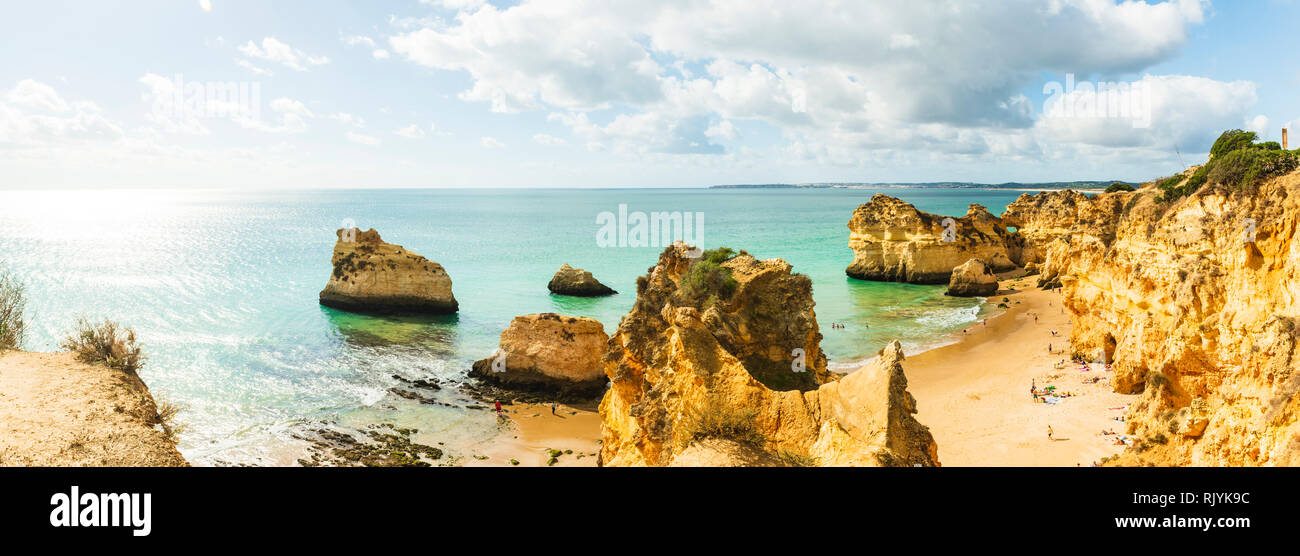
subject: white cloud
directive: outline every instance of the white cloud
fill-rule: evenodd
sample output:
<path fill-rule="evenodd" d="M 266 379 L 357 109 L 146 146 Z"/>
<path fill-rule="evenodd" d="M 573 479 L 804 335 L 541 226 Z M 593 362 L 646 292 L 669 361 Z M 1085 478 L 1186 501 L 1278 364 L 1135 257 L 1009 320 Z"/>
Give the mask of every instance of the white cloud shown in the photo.
<path fill-rule="evenodd" d="M 1077 88 L 1073 94 L 1061 96 L 1071 109 L 1055 117 L 1057 102 L 1045 107 L 1046 116 L 1036 122 L 1033 133 L 1041 142 L 1072 143 L 1121 148 L 1146 147 L 1171 151 L 1176 145 L 1185 151 L 1192 145 L 1208 145 L 1225 129 L 1240 127 L 1257 101 L 1255 84 L 1245 81 L 1223 82 L 1201 77 L 1176 75 L 1158 76 L 1147 75 L 1130 87 L 1130 94 L 1115 94 L 1116 104 L 1111 104 L 1109 96 L 1091 94 L 1091 88 Z M 1128 107 L 1129 114 L 1125 116 L 1121 111 Z"/>
<path fill-rule="evenodd" d="M 484 6 L 487 0 L 420 0 L 421 4 L 437 6 L 453 10 L 472 10 Z"/>
<path fill-rule="evenodd" d="M 365 120 L 350 113 L 338 112 L 336 113 L 329 114 L 325 117 L 336 120 L 347 125 L 360 128 L 365 126 Z"/>
<path fill-rule="evenodd" d="M 53 87 L 30 79 L 26 79 L 21 81 L 4 96 L 7 101 L 21 106 L 55 112 L 65 112 L 70 109 L 69 104 L 60 97 Z"/>
<path fill-rule="evenodd" d="M 1245 122 L 1245 129 L 1249 131 L 1253 131 L 1261 137 L 1269 136 L 1269 132 L 1271 128 L 1269 118 L 1263 115 L 1257 115 Z"/>
<path fill-rule="evenodd" d="M 249 57 L 277 63 L 298 71 L 307 71 L 310 66 L 321 65 L 330 63 L 329 58 L 324 56 L 311 56 L 272 37 L 266 37 L 261 42 L 260 46 L 250 40 L 247 44 L 238 47 L 239 52 Z"/>
<path fill-rule="evenodd" d="M 345 35 L 340 38 L 346 45 L 351 46 L 363 45 L 369 48 L 375 48 L 376 44 L 374 40 L 368 36 L 352 35 Z"/>
<path fill-rule="evenodd" d="M 341 35 L 340 38 L 348 47 L 357 46 L 364 46 L 372 50 L 372 56 L 376 59 L 387 59 L 392 55 L 388 51 L 381 48 L 377 48 L 376 42 L 371 38 L 367 36 L 357 35 Z"/>
<path fill-rule="evenodd" d="M 272 76 L 274 72 L 256 65 L 245 59 L 239 58 L 235 60 L 236 65 L 247 69 L 255 74 L 261 75 Z"/>
<path fill-rule="evenodd" d="M 534 141 L 544 146 L 559 147 L 567 146 L 568 142 L 562 138 L 556 137 L 546 134 L 539 133 L 533 136 Z"/>
<path fill-rule="evenodd" d="M 494 138 L 485 136 L 481 138 L 480 142 L 483 147 L 495 149 L 505 148 L 505 144 L 498 140 Z"/>
<path fill-rule="evenodd" d="M 719 142 L 738 138 L 737 120 L 759 121 L 775 127 L 786 141 L 785 155 L 826 163 L 856 165 L 895 162 L 907 152 L 916 157 L 1020 156 L 1044 149 L 1041 143 L 1057 141 L 1036 131 L 1042 127 L 1032 102 L 1020 92 L 1037 84 L 1043 74 L 1120 75 L 1139 71 L 1172 57 L 1188 40 L 1191 27 L 1203 22 L 1208 8 L 1199 0 L 1175 0 L 1153 4 L 1096 0 L 1008 0 L 971 9 L 960 3 L 850 3 L 822 0 L 793 5 L 777 0 L 746 2 L 603 3 L 592 0 L 522 1 L 504 10 L 487 4 L 459 11 L 454 22 L 427 25 L 387 39 L 392 51 L 417 65 L 467 72 L 472 84 L 458 96 L 464 101 L 488 103 L 497 112 L 546 110 L 593 146 L 631 155 L 727 153 Z M 1166 98 L 1157 127 L 1187 138 L 1220 121 L 1220 111 L 1202 112 L 1199 103 Z M 1155 132 L 1136 132 L 1137 138 L 1104 138 L 1108 131 L 1074 131 L 1075 141 L 1090 146 L 1129 140 L 1155 145 Z M 1238 85 L 1212 82 L 1210 90 L 1227 89 L 1230 113 L 1238 110 Z M 588 113 L 613 108 L 598 124 L 587 118 Z M 1124 42 L 1099 38 L 1125 36 Z"/>
<path fill-rule="evenodd" d="M 381 142 L 378 138 L 371 136 L 358 133 L 349 130 L 345 135 L 348 140 L 360 144 L 370 146 L 377 146 L 381 144 Z"/>
<path fill-rule="evenodd" d="M 425 136 L 425 132 L 416 124 L 412 124 L 394 131 L 394 134 L 411 139 L 417 139 Z"/>
<path fill-rule="evenodd" d="M 201 9 L 205 12 L 212 12 L 212 7 L 211 0 L 198 0 L 198 3 Z"/>
<path fill-rule="evenodd" d="M 88 101 L 67 101 L 50 86 L 27 78 L 0 96 L 0 146 L 44 148 L 70 141 L 116 140 L 125 135 L 122 126 L 109 120 L 97 105 Z"/>

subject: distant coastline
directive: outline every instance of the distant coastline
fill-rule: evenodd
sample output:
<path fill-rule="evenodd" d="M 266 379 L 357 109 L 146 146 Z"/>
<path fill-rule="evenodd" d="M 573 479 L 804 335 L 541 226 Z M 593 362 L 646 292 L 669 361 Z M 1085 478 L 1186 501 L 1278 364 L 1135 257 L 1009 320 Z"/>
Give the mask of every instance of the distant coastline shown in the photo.
<path fill-rule="evenodd" d="M 709 186 L 709 189 L 869 189 L 892 188 L 932 188 L 955 189 L 1000 189 L 1033 191 L 1069 189 L 1088 190 L 1101 190 L 1116 182 L 1130 185 L 1136 188 L 1140 183 L 1117 180 L 1098 181 L 1038 182 L 1031 183 L 1013 182 L 994 184 L 968 182 L 928 182 L 900 183 L 892 182 L 858 183 L 847 182 L 783 184 L 738 184 Z"/>

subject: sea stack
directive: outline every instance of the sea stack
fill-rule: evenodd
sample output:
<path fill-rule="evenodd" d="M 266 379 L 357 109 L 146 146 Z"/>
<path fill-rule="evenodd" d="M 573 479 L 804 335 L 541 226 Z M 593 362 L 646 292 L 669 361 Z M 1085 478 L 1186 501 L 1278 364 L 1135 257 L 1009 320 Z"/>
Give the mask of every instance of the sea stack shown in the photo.
<path fill-rule="evenodd" d="M 601 283 L 589 272 L 579 268 L 575 268 L 565 263 L 556 273 L 548 284 L 548 290 L 555 294 L 572 296 L 589 297 L 604 296 L 616 294 L 617 292 Z"/>
<path fill-rule="evenodd" d="M 901 364 L 904 356 L 897 341 L 889 344 L 871 364 L 843 378 L 827 371 L 812 301 L 811 281 L 780 259 L 761 260 L 722 248 L 691 257 L 684 245 L 667 248 L 649 274 L 638 279 L 636 303 L 609 341 L 604 366 L 612 385 L 599 406 L 602 423 L 601 465 L 609 466 L 938 466 L 937 446 L 929 430 L 915 419 L 916 401 L 909 393 Z"/>
<path fill-rule="evenodd" d="M 494 355 L 474 363 L 470 375 L 492 385 L 513 390 L 541 394 L 543 398 L 561 399 L 592 399 L 604 392 L 607 381 L 602 362 L 607 347 L 608 337 L 599 321 L 590 318 L 566 316 L 553 313 L 516 316 L 501 334 L 498 350 Z"/>
<path fill-rule="evenodd" d="M 384 242 L 376 230 L 361 231 L 356 228 L 347 228 L 336 231 L 337 238 L 332 257 L 333 271 L 325 288 L 320 292 L 319 301 L 322 305 L 351 312 L 381 314 L 449 314 L 458 311 L 458 304 L 453 295 L 451 279 L 441 265 L 394 244 Z"/>
<path fill-rule="evenodd" d="M 962 297 L 985 297 L 994 294 L 998 288 L 997 277 L 984 262 L 977 259 L 971 259 L 953 269 L 946 295 Z"/>
<path fill-rule="evenodd" d="M 899 199 L 878 193 L 869 202 L 857 207 L 849 221 L 849 248 L 854 252 L 854 260 L 846 269 L 846 275 L 858 279 L 880 281 L 897 281 L 922 284 L 947 284 L 954 268 L 973 257 L 986 262 L 996 273 L 1018 268 L 1014 261 L 1021 259 L 1020 236 L 1008 231 L 1002 220 L 980 205 L 971 204 L 965 216 L 953 218 L 924 212 Z"/>

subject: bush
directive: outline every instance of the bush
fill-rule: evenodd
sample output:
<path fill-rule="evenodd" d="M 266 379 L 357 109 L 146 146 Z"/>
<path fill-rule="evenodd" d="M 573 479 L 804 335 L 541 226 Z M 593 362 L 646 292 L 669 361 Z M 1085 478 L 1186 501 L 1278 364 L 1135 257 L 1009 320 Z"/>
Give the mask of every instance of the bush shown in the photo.
<path fill-rule="evenodd" d="M 1272 151 L 1281 150 L 1281 146 L 1278 142 L 1274 141 L 1269 141 L 1267 142 L 1263 142 L 1256 145 L 1258 148 Z"/>
<path fill-rule="evenodd" d="M 1222 133 L 1220 137 L 1216 140 L 1211 149 L 1211 156 L 1215 158 L 1227 153 L 1249 147 L 1253 144 L 1257 137 L 1256 133 L 1244 131 L 1239 129 L 1234 129 Z"/>
<path fill-rule="evenodd" d="M 1104 190 L 1105 193 L 1124 192 L 1130 192 L 1135 190 L 1134 187 L 1126 183 L 1120 182 L 1114 182 Z"/>
<path fill-rule="evenodd" d="M 703 251 L 701 258 L 694 262 L 681 280 L 681 291 L 685 298 L 694 302 L 700 301 L 704 298 L 730 299 L 739 285 L 731 275 L 731 270 L 721 266 L 725 262 L 735 257 L 736 253 L 730 248 L 722 247 L 717 249 Z"/>
<path fill-rule="evenodd" d="M 95 364 L 103 364 L 109 367 L 131 373 L 137 372 L 144 362 L 144 356 L 137 342 L 134 330 L 107 319 L 101 324 L 97 324 L 85 318 L 79 318 L 72 333 L 61 343 L 61 347 L 74 353 L 80 361 Z"/>
<path fill-rule="evenodd" d="M 13 349 L 20 349 L 25 337 L 25 325 L 24 314 L 26 305 L 25 286 L 4 269 L 0 267 L 0 350 Z"/>

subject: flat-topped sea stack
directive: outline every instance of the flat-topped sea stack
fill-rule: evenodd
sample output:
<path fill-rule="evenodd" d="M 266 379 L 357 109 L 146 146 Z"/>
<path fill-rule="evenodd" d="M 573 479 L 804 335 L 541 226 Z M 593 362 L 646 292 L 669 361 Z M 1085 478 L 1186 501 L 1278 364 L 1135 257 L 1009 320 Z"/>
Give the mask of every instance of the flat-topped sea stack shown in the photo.
<path fill-rule="evenodd" d="M 945 226 L 946 217 L 920 211 L 911 204 L 883 194 L 876 194 L 869 202 L 858 207 L 848 222 L 850 232 L 849 245 L 855 258 L 845 271 L 851 277 L 865 280 L 905 282 L 923 284 L 945 284 L 949 282 L 953 269 L 974 257 L 985 261 L 995 273 L 1017 268 L 1021 250 L 1019 237 L 1008 231 L 1000 219 L 979 204 L 971 204 L 965 216 L 954 218 Z"/>
<path fill-rule="evenodd" d="M 352 312 L 379 314 L 441 314 L 456 313 L 458 304 L 452 293 L 452 281 L 441 265 L 394 244 L 386 243 L 374 229 L 363 231 L 352 228 L 338 230 L 332 258 L 333 270 L 327 285 L 320 293 L 319 300 L 322 305 Z"/>
<path fill-rule="evenodd" d="M 607 348 L 608 338 L 601 323 L 591 318 L 566 316 L 553 313 L 516 316 L 501 334 L 498 350 L 493 356 L 474 362 L 470 375 L 487 383 L 509 389 L 540 394 L 557 399 L 594 398 L 603 393 L 607 382 L 602 361 Z"/>
<path fill-rule="evenodd" d="M 997 277 L 986 264 L 978 259 L 972 259 L 954 269 L 945 295 L 963 297 L 985 297 L 995 294 L 998 288 L 998 281 Z"/>
<path fill-rule="evenodd" d="M 916 402 L 906 390 L 901 349 L 896 341 L 885 348 L 875 362 L 842 379 L 827 371 L 813 306 L 811 281 L 780 259 L 760 260 L 722 248 L 692 259 L 686 246 L 668 247 L 648 275 L 638 279 L 636 304 L 610 339 L 603 365 L 612 385 L 600 404 L 603 436 L 599 461 L 605 466 L 726 466 L 749 465 L 890 466 L 937 465 L 937 447 L 928 429 L 915 420 Z"/>
<path fill-rule="evenodd" d="M 612 295 L 618 292 L 601 283 L 589 272 L 579 268 L 575 268 L 566 263 L 557 272 L 548 284 L 548 290 L 554 294 L 584 297 L 594 297 Z"/>

